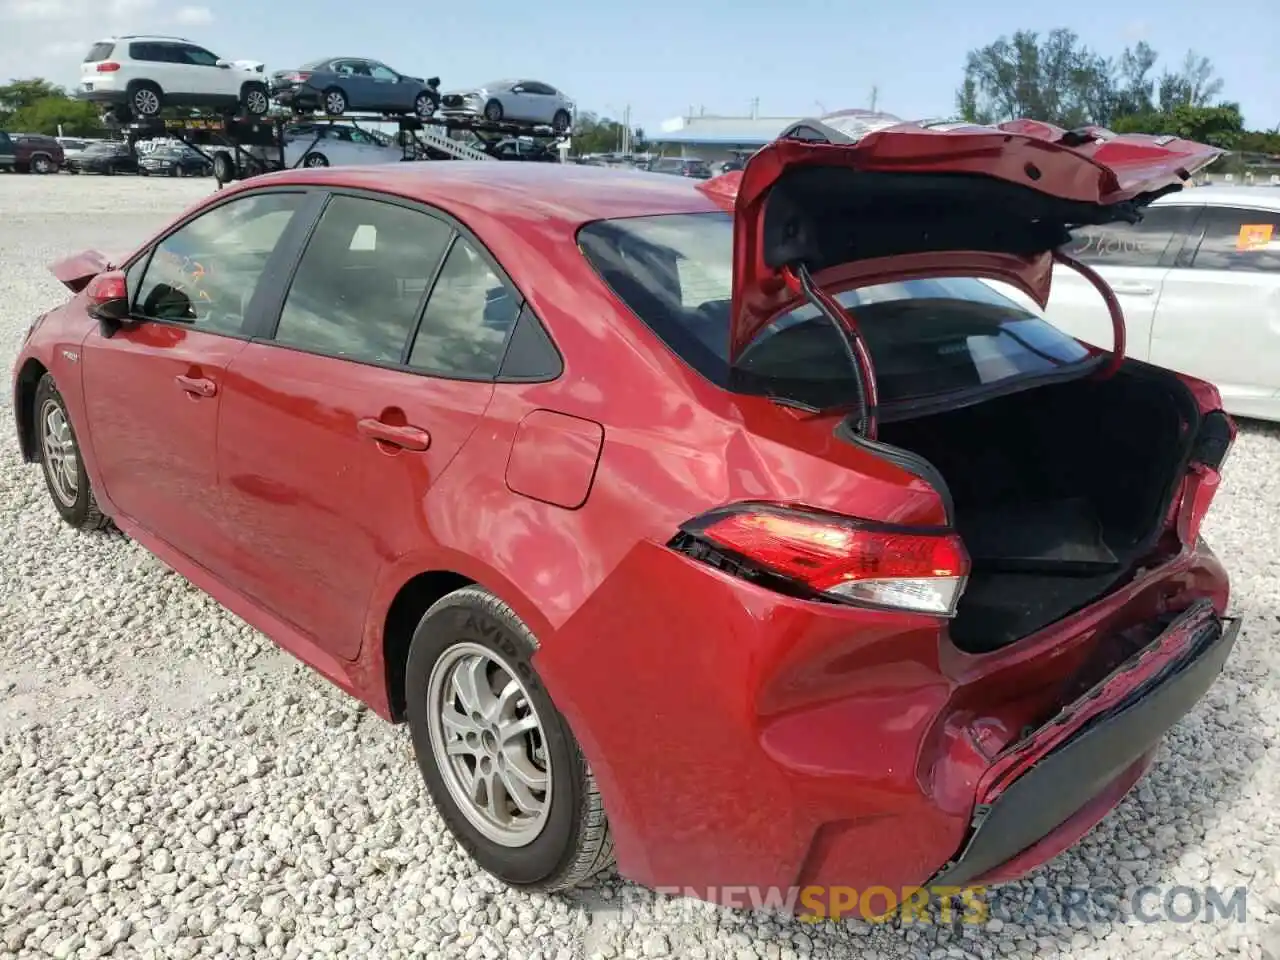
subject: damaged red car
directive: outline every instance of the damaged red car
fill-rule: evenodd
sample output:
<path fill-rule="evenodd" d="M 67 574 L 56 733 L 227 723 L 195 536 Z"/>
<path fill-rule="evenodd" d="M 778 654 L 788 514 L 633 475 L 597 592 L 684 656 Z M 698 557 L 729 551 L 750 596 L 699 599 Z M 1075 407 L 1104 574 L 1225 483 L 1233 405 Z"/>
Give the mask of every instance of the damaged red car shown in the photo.
<path fill-rule="evenodd" d="M 16 363 L 13 404 L 25 458 L 42 466 L 55 509 L 80 529 L 113 523 L 240 616 L 392 722 L 406 721 L 433 803 L 477 864 L 513 885 L 561 890 L 609 865 L 641 883 L 714 897 L 726 887 L 961 885 L 1013 879 L 1065 850 L 1113 808 L 1148 768 L 1161 737 L 1206 694 L 1236 640 L 1225 570 L 1198 533 L 1236 433 L 1212 386 L 1123 357 L 1123 317 L 1106 284 L 1059 252 L 1076 226 L 1130 221 L 1218 153 L 1186 141 L 1014 123 L 1000 128 L 893 124 L 870 130 L 841 115 L 801 124 L 750 158 L 743 171 L 709 183 L 572 165 L 441 163 L 280 172 L 237 184 L 193 208 L 115 267 L 90 253 L 54 266 L 74 297 L 35 322 Z M 1074 341 L 999 291 L 1004 283 L 1044 305 L 1055 259 L 1093 279 L 1116 332 L 1108 349 Z"/>

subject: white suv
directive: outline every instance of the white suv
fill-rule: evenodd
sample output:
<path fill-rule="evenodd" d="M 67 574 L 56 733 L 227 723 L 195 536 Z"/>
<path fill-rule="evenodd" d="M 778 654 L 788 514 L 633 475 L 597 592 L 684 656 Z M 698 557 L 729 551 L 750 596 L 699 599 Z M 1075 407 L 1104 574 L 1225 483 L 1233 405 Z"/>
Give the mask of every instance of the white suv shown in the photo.
<path fill-rule="evenodd" d="M 82 79 L 76 91 L 77 98 L 116 107 L 124 107 L 136 117 L 155 117 L 164 106 L 208 107 L 222 109 L 242 108 L 251 115 L 265 115 L 270 105 L 263 63 L 255 61 L 227 61 L 183 38 L 131 35 L 104 39 L 94 44 L 82 63 Z"/>

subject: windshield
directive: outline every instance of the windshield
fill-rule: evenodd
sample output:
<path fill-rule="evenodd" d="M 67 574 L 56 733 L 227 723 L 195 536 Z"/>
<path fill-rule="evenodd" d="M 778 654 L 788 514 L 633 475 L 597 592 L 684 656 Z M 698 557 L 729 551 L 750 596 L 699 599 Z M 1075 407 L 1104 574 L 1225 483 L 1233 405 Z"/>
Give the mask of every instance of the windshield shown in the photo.
<path fill-rule="evenodd" d="M 855 396 L 855 372 L 837 331 L 807 303 L 775 319 L 744 352 L 731 375 L 728 359 L 730 304 L 732 284 L 732 216 L 718 212 L 618 219 L 587 224 L 578 235 L 585 256 L 613 290 L 672 350 L 704 376 L 726 389 L 781 396 L 822 408 L 850 402 Z M 1089 350 L 978 278 L 938 278 L 875 285 L 837 294 L 836 299 L 851 309 L 873 360 L 882 405 L 904 404 L 1052 373 L 1089 360 Z"/>

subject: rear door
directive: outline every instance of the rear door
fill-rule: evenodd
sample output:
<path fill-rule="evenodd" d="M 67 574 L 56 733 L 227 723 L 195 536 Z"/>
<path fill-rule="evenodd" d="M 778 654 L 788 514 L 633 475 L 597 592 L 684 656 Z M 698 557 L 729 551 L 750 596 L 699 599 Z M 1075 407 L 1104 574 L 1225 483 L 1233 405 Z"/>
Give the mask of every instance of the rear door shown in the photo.
<path fill-rule="evenodd" d="M 95 329 L 84 340 L 80 356 L 89 433 L 104 490 L 121 513 L 200 563 L 218 571 L 232 536 L 223 522 L 216 468 L 217 427 L 228 365 L 246 346 L 264 277 L 271 274 L 281 240 L 303 202 L 303 192 L 278 191 L 236 196 L 188 220 L 127 267 L 127 278 L 136 321 L 107 338 Z"/>
<path fill-rule="evenodd" d="M 490 400 L 506 339 L 520 309 L 519 299 L 492 260 L 442 216 L 415 205 L 339 192 L 328 202 L 277 309 L 278 324 L 239 354 L 231 368 L 220 424 L 219 468 L 230 519 L 242 536 L 233 585 L 300 629 L 333 655 L 350 659 L 359 651 L 368 602 L 381 570 L 432 535 L 424 498 L 475 429 Z"/>
<path fill-rule="evenodd" d="M 1150 354 L 1151 362 L 1213 382 L 1219 389 L 1227 409 L 1236 414 L 1273 417 L 1280 411 L 1280 210 L 1239 206 L 1207 206 L 1197 244 L 1184 255 L 1185 266 L 1169 271 L 1156 314 Z"/>
<path fill-rule="evenodd" d="M 1098 271 L 1116 293 L 1125 314 L 1127 337 L 1126 354 L 1141 360 L 1148 359 L 1154 320 L 1166 277 L 1194 230 L 1201 209 L 1196 205 L 1152 205 L 1139 225 L 1117 224 L 1079 228 L 1064 251 Z M 1047 319 L 1069 335 L 1108 350 L 1113 344 L 1112 324 L 1103 300 L 1091 284 L 1073 270 L 1057 265 L 1054 270 L 1052 289 L 1045 313 Z"/>

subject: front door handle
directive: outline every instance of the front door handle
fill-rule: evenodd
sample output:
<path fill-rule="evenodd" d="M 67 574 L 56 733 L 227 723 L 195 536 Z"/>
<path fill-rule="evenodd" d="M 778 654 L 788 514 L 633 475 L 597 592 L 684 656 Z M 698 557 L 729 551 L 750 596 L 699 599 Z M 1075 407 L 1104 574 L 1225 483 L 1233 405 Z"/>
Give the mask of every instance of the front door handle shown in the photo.
<path fill-rule="evenodd" d="M 177 375 L 174 380 L 184 391 L 190 394 L 202 397 L 214 397 L 217 391 L 217 386 L 215 382 L 206 378 L 194 377 L 183 375 Z"/>
<path fill-rule="evenodd" d="M 430 444 L 430 435 L 426 430 L 410 425 L 399 426 L 386 423 L 376 418 L 366 418 L 358 421 L 357 428 L 361 435 L 368 439 L 409 450 L 424 451 L 428 449 Z"/>

